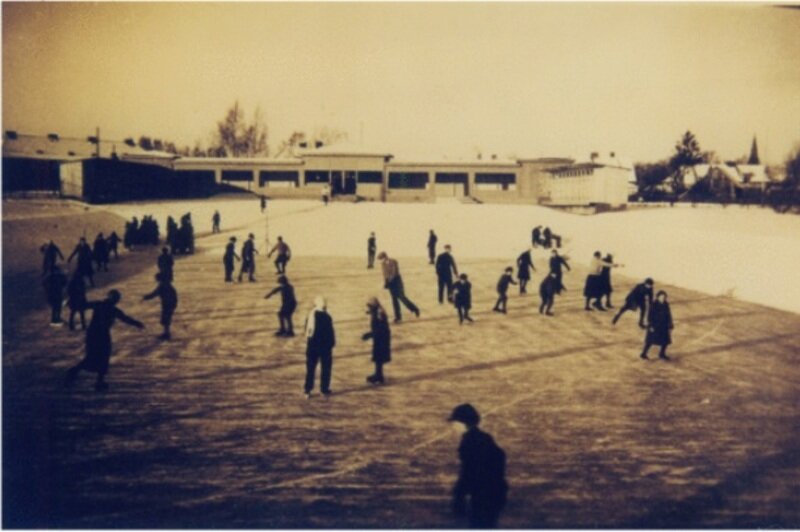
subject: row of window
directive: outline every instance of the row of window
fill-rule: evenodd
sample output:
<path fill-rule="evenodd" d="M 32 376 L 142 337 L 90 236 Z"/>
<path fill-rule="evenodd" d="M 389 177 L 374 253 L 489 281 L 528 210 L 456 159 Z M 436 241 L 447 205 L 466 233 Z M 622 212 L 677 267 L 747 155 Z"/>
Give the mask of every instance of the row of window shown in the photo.
<path fill-rule="evenodd" d="M 585 169 L 580 169 L 563 171 L 554 173 L 554 177 L 575 177 L 593 175 L 593 168 L 587 168 Z"/>
<path fill-rule="evenodd" d="M 351 182 L 381 184 L 383 180 L 383 172 L 375 171 L 330 171 L 310 170 L 304 172 L 305 183 L 331 184 L 345 186 Z M 429 184 L 429 172 L 389 172 L 388 177 L 389 188 L 423 189 Z M 516 175 L 512 173 L 475 173 L 475 184 L 500 185 L 505 189 L 516 183 Z M 299 171 L 259 171 L 259 185 L 263 186 L 268 182 L 286 182 L 299 183 Z M 446 173 L 435 173 L 434 182 L 438 184 L 466 184 L 468 180 L 468 173 Z M 252 171 L 222 170 L 222 181 L 252 181 L 253 175 Z"/>

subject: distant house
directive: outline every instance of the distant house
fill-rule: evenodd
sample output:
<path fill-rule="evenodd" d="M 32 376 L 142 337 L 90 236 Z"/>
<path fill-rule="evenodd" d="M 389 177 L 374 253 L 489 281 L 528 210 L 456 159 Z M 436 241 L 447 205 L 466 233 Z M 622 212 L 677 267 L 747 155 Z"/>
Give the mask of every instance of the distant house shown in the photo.
<path fill-rule="evenodd" d="M 756 191 L 763 191 L 772 183 L 777 182 L 771 178 L 766 166 L 758 164 L 741 164 L 731 162 L 718 164 L 699 164 L 688 168 L 683 172 L 684 184 L 693 195 L 704 194 L 720 197 L 727 197 L 731 199 L 739 198 L 746 193 Z"/>

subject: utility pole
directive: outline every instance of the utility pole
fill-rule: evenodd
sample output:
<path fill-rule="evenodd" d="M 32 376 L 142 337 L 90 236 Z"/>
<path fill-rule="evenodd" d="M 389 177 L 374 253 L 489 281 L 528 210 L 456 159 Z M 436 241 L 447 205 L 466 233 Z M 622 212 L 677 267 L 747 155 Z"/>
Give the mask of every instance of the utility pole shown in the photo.
<path fill-rule="evenodd" d="M 96 127 L 96 153 L 95 155 L 98 159 L 100 156 L 100 138 L 99 127 Z"/>

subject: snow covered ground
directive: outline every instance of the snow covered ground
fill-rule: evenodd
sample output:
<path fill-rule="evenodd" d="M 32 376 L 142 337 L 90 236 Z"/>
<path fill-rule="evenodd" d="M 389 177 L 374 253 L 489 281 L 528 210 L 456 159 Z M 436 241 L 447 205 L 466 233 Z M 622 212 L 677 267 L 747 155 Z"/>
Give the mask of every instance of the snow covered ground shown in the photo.
<path fill-rule="evenodd" d="M 795 268 L 800 262 L 800 217 L 777 214 L 767 209 L 712 206 L 657 208 L 588 216 L 571 214 L 537 206 L 500 205 L 357 203 L 333 203 L 326 207 L 315 201 L 269 201 L 269 236 L 272 241 L 281 234 L 296 253 L 305 255 L 352 257 L 366 255 L 366 240 L 371 230 L 376 232 L 379 249 L 399 258 L 425 256 L 428 231 L 433 228 L 439 237 L 439 246 L 450 243 L 456 258 L 507 258 L 510 266 L 530 242 L 531 229 L 538 224 L 547 225 L 566 239 L 562 252 L 579 264 L 587 264 L 595 250 L 610 254 L 625 267 L 619 272 L 634 278 L 652 276 L 657 282 L 669 283 L 713 295 L 728 295 L 746 301 L 800 313 L 800 285 Z M 108 208 L 127 218 L 152 213 L 164 227 L 168 214 L 177 218 L 185 212 L 192 212 L 196 232 L 209 232 L 214 209 L 221 211 L 223 232 L 211 253 L 222 254 L 224 241 L 233 233 L 242 238 L 252 231 L 263 247 L 267 224 L 256 197 L 229 199 L 116 205 Z M 541 248 L 534 253 L 536 267 L 545 266 L 546 254 Z"/>

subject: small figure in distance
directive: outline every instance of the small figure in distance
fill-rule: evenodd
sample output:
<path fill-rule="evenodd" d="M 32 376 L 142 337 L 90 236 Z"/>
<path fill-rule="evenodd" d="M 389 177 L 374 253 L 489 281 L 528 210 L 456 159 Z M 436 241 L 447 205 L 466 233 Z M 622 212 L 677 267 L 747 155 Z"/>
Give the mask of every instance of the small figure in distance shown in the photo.
<path fill-rule="evenodd" d="M 215 210 L 215 211 L 212 217 L 212 234 L 219 233 L 221 232 L 220 228 L 221 216 L 218 210 Z M 262 211 L 263 213 L 263 208 Z"/>
<path fill-rule="evenodd" d="M 171 335 L 170 328 L 173 315 L 178 303 L 178 295 L 176 290 L 171 284 L 171 279 L 163 271 L 155 275 L 155 279 L 158 283 L 157 287 L 151 292 L 143 296 L 143 301 L 159 297 L 161 301 L 161 317 L 160 322 L 163 327 L 163 333 L 158 339 L 167 340 L 171 339 Z"/>
<path fill-rule="evenodd" d="M 233 282 L 232 276 L 234 269 L 234 260 L 241 260 L 235 252 L 236 237 L 230 237 L 230 238 L 223 256 L 223 262 L 225 273 L 225 282 Z"/>
<path fill-rule="evenodd" d="M 535 267 L 533 263 L 532 250 L 528 249 L 521 253 L 516 262 L 517 264 L 517 277 L 519 281 L 519 287 L 520 295 L 527 293 L 526 286 L 531 278 L 531 270 L 536 271 Z"/>
<path fill-rule="evenodd" d="M 67 278 L 59 266 L 54 264 L 49 272 L 45 276 L 43 280 L 43 286 L 48 303 L 51 308 L 51 315 L 50 326 L 57 327 L 63 326 L 63 322 L 61 316 L 61 312 L 63 301 L 63 295 L 64 289 L 67 284 Z"/>
<path fill-rule="evenodd" d="M 374 264 L 377 246 L 376 245 L 376 240 L 375 233 L 371 231 L 368 241 L 368 245 L 367 249 L 368 253 L 368 264 L 367 269 L 374 269 Z"/>
<path fill-rule="evenodd" d="M 437 236 L 432 228 L 429 233 L 429 236 L 427 244 L 429 260 L 429 264 L 433 264 L 436 256 L 436 245 L 438 240 Z"/>

